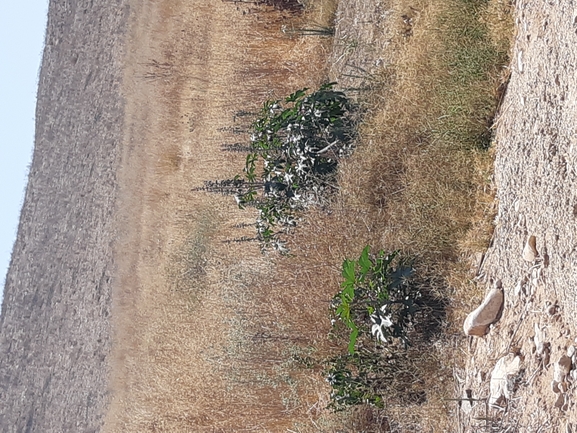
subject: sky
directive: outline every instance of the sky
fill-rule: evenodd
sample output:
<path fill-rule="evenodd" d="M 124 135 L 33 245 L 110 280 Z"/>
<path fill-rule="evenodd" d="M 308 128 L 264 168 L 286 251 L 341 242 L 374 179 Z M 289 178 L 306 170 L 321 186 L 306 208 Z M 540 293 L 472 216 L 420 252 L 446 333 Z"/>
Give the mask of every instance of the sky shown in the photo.
<path fill-rule="evenodd" d="M 15 240 L 21 206 L 27 181 L 28 166 L 31 160 L 33 146 L 35 110 L 39 68 L 42 56 L 47 16 L 48 0 L 0 0 L 0 204 L 0 279 L 2 292 L 13 245 Z"/>

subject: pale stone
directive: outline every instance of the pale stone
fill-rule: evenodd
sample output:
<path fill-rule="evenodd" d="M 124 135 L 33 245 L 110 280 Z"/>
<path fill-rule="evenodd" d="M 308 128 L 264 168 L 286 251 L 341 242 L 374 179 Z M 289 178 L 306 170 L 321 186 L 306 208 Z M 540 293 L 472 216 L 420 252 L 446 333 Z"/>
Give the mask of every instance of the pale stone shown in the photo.
<path fill-rule="evenodd" d="M 523 250 L 523 259 L 530 262 L 534 262 L 539 255 L 539 254 L 536 248 L 536 238 L 534 235 L 530 235 L 527 241 Z"/>
<path fill-rule="evenodd" d="M 559 383 L 555 380 L 554 379 L 551 383 L 551 390 L 556 394 L 560 393 L 561 392 L 559 388 Z"/>
<path fill-rule="evenodd" d="M 504 297 L 502 291 L 494 288 L 489 291 L 482 304 L 476 309 L 468 315 L 464 323 L 463 328 L 466 335 L 475 336 L 483 336 L 487 334 L 489 325 L 496 322 L 499 318 L 502 309 Z"/>
<path fill-rule="evenodd" d="M 555 363 L 554 368 L 554 380 L 560 383 L 564 381 L 566 377 L 569 373 L 571 369 L 571 363 L 572 365 L 571 359 L 566 355 L 562 355 L 559 360 Z"/>
<path fill-rule="evenodd" d="M 509 387 L 508 385 L 511 377 L 519 373 L 521 360 L 519 356 L 510 354 L 498 360 L 491 374 L 490 385 L 490 393 L 489 404 L 492 406 L 496 405 L 502 397 L 510 399 Z"/>
<path fill-rule="evenodd" d="M 573 358 L 576 352 L 576 350 L 575 346 L 572 345 L 568 347 L 567 351 L 567 355 L 569 358 Z"/>
<path fill-rule="evenodd" d="M 524 68 L 523 61 L 523 52 L 521 49 L 517 54 L 517 65 L 518 71 L 519 73 L 523 73 Z"/>
<path fill-rule="evenodd" d="M 536 353 L 538 356 L 542 356 L 544 354 L 546 343 L 545 344 L 546 334 L 545 329 L 541 329 L 539 325 L 536 322 L 534 325 L 534 333 L 535 331 L 534 340 L 536 348 Z"/>

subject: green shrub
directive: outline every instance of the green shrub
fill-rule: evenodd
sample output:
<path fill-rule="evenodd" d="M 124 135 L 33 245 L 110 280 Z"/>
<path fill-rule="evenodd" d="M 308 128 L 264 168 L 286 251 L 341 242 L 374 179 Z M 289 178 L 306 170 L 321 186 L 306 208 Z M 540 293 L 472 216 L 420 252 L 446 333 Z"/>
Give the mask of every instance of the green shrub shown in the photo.
<path fill-rule="evenodd" d="M 308 93 L 308 89 L 299 90 L 283 100 L 267 101 L 261 111 L 260 116 L 252 125 L 250 143 L 251 153 L 247 154 L 243 180 L 239 175 L 233 181 L 239 192 L 235 196 L 239 207 L 252 206 L 258 208 L 259 214 L 256 222 L 257 236 L 265 248 L 271 247 L 281 252 L 287 252 L 282 233 L 288 233 L 297 223 L 300 212 L 311 206 L 324 204 L 330 194 L 336 190 L 336 170 L 340 159 L 351 153 L 354 140 L 353 107 L 344 94 L 333 89 L 334 83 L 329 83 L 312 93 Z"/>
<path fill-rule="evenodd" d="M 426 401 L 426 393 L 423 385 L 422 372 L 417 364 L 422 360 L 412 357 L 416 354 L 405 350 L 380 351 L 367 348 L 363 348 L 352 355 L 348 353 L 333 357 L 326 362 L 326 380 L 332 386 L 331 399 L 328 407 L 337 411 L 360 405 L 371 405 L 382 409 L 389 402 L 394 402 L 398 404 L 419 404 Z"/>
<path fill-rule="evenodd" d="M 408 351 L 410 343 L 409 335 L 413 330 L 418 315 L 426 306 L 419 287 L 411 281 L 414 271 L 410 262 L 402 258 L 397 251 L 387 254 L 382 250 L 373 256 L 368 245 L 362 252 L 358 260 L 344 260 L 342 267 L 343 280 L 340 291 L 333 299 L 333 324 L 336 336 L 343 325 L 348 329 L 348 349 L 346 353 L 327 360 L 327 380 L 333 388 L 330 406 L 338 411 L 352 405 L 369 404 L 383 408 L 385 397 L 416 404 L 424 401 L 426 395 L 418 385 L 422 382 L 417 371 L 409 368 L 413 358 Z"/>
<path fill-rule="evenodd" d="M 415 285 L 409 284 L 409 279 L 413 274 L 413 269 L 410 263 L 406 260 L 401 259 L 397 251 L 387 254 L 381 250 L 375 255 L 370 255 L 370 247 L 366 245 L 358 260 L 344 260 L 342 267 L 342 275 L 344 279 L 341 285 L 342 289 L 333 299 L 334 313 L 338 319 L 350 329 L 348 352 L 352 355 L 355 351 L 355 346 L 360 332 L 373 336 L 381 343 L 385 344 L 400 340 L 405 347 L 409 344 L 408 331 L 420 306 L 421 293 Z"/>

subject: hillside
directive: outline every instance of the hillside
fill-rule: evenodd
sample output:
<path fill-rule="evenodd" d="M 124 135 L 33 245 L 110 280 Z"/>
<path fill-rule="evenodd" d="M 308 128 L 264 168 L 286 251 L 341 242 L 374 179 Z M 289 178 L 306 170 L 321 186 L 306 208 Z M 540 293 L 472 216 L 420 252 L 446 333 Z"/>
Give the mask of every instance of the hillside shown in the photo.
<path fill-rule="evenodd" d="M 94 5 L 92 1 L 50 1 L 45 45 L 40 74 L 36 114 L 35 148 L 17 236 L 7 277 L 0 326 L 0 427 L 6 432 L 100 431 L 108 401 L 108 387 L 111 322 L 111 283 L 115 265 L 111 249 L 115 236 L 114 216 L 118 189 L 117 174 L 122 150 L 124 107 L 121 92 L 123 50 L 128 13 L 128 3 L 111 0 Z"/>

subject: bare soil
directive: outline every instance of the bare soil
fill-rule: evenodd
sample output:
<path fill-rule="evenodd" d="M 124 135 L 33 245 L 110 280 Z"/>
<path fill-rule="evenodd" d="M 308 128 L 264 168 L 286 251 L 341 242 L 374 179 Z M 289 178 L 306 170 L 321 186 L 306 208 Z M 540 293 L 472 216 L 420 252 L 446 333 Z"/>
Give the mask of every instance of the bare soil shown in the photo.
<path fill-rule="evenodd" d="M 576 384 L 570 380 L 565 402 L 560 408 L 554 407 L 558 396 L 551 389 L 554 365 L 570 346 L 577 344 L 577 328 L 575 324 L 577 285 L 577 94 L 577 10 L 574 2 L 520 1 L 515 6 L 516 34 L 510 69 L 511 76 L 500 114 L 496 122 L 496 143 L 495 182 L 497 189 L 498 211 L 493 242 L 485 257 L 479 278 L 488 285 L 501 279 L 505 295 L 505 305 L 502 318 L 486 337 L 472 340 L 469 349 L 469 362 L 461 378 L 462 389 L 472 389 L 472 397 L 481 400 L 474 405 L 471 413 L 462 415 L 462 431 L 477 431 L 492 424 L 499 431 L 531 432 L 544 431 L 567 432 L 576 431 L 577 411 L 575 404 Z M 487 408 L 484 402 L 489 393 L 489 377 L 497 359 L 512 352 L 521 358 L 521 372 L 510 380 L 511 398 L 494 408 Z M 539 259 L 534 263 L 523 260 L 522 252 L 529 235 L 536 236 Z M 549 355 L 539 356 L 535 347 L 535 325 L 545 331 L 544 343 L 550 345 Z"/>

